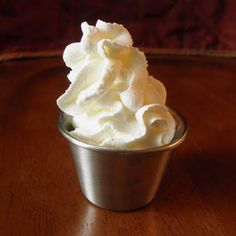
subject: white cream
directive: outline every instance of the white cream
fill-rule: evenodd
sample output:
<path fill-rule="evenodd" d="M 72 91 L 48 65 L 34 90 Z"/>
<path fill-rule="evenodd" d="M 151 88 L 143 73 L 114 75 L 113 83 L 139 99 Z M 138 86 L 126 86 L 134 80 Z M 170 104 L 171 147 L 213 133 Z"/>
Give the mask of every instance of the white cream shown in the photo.
<path fill-rule="evenodd" d="M 166 90 L 162 83 L 148 74 L 147 67 L 147 62 L 144 54 L 139 49 L 132 46 L 132 39 L 128 31 L 121 25 L 114 23 L 108 23 L 98 20 L 95 26 L 91 26 L 84 22 L 81 26 L 83 34 L 81 41 L 77 43 L 73 43 L 67 46 L 64 52 L 63 58 L 66 64 L 71 70 L 67 77 L 71 83 L 69 87 L 63 95 L 57 99 L 57 103 L 60 109 L 67 114 L 72 116 L 74 129 L 71 133 L 75 136 L 87 142 L 103 146 L 112 147 L 116 149 L 140 149 L 160 146 L 169 143 L 173 138 L 175 131 L 175 122 L 165 105 L 166 99 Z"/>

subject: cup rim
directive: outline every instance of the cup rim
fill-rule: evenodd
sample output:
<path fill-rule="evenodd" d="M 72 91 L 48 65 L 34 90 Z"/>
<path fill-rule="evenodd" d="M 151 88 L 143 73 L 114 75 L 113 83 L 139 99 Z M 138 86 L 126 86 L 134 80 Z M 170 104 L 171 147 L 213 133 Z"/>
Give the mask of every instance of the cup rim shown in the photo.
<path fill-rule="evenodd" d="M 108 147 L 100 146 L 96 144 L 90 143 L 78 138 L 79 137 L 75 137 L 67 130 L 63 121 L 66 116 L 66 118 L 71 117 L 71 116 L 61 111 L 60 112 L 58 117 L 57 126 L 59 130 L 66 139 L 71 142 L 83 148 L 95 151 L 105 152 L 120 153 L 128 153 L 132 154 L 139 153 L 145 153 L 161 151 L 165 151 L 176 148 L 178 146 L 185 140 L 189 128 L 186 120 L 181 114 L 166 106 L 167 108 L 174 118 L 174 119 L 179 121 L 178 127 L 176 127 L 175 136 L 178 128 L 182 130 L 180 135 L 177 136 L 179 137 L 174 137 L 170 143 L 161 146 L 142 149 L 115 149 L 111 147 Z"/>

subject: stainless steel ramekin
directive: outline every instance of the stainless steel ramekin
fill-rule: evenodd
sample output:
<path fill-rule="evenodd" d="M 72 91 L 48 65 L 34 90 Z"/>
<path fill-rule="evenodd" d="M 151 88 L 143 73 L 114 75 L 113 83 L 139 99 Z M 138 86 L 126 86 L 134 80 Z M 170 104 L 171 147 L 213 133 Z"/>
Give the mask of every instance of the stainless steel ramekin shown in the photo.
<path fill-rule="evenodd" d="M 173 110 L 169 109 L 176 122 L 176 129 L 174 138 L 169 144 L 159 147 L 142 150 L 121 150 L 98 146 L 84 142 L 84 141 L 74 137 L 69 132 L 72 128 L 71 121 L 71 117 L 62 112 L 60 113 L 58 121 L 58 128 L 63 135 L 69 142 L 72 152 L 82 192 L 89 201 L 98 206 L 107 209 L 117 211 L 125 211 L 132 210 L 143 207 L 153 199 L 157 191 L 168 162 L 175 150 L 184 140 L 186 136 L 188 128 L 186 120 L 179 114 Z"/>

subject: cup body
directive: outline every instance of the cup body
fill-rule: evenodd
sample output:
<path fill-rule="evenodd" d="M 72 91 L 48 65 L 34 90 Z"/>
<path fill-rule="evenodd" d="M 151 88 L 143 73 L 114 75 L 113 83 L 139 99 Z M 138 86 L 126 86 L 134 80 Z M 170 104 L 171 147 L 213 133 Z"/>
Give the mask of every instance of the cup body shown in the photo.
<path fill-rule="evenodd" d="M 143 150 L 114 150 L 85 143 L 72 137 L 69 132 L 70 128 L 70 117 L 63 113 L 60 114 L 58 124 L 60 130 L 69 142 L 73 156 L 81 189 L 84 195 L 89 201 L 98 206 L 107 209 L 117 211 L 128 211 L 140 208 L 152 201 L 156 194 L 169 160 L 172 156 L 176 148 L 185 138 L 187 131 L 187 125 L 184 119 L 174 111 L 170 110 L 176 121 L 176 134 L 173 140 L 170 144 L 160 147 Z"/>

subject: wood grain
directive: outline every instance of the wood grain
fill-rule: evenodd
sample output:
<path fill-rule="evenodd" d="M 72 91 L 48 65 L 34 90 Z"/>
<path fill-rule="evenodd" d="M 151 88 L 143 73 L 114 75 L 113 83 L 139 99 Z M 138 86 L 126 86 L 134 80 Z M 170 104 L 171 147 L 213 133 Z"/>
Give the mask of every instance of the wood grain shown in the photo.
<path fill-rule="evenodd" d="M 58 111 L 55 101 L 58 96 L 64 92 L 68 85 L 66 78 L 67 70 L 60 59 L 48 59 L 9 61 L 0 64 L 0 82 L 1 86 L 0 101 L 0 146 L 0 236 L 64 236 L 87 235 L 162 235 L 167 236 L 198 235 L 235 235 L 236 229 L 236 147 L 235 143 L 236 137 L 236 94 L 236 61 L 232 59 L 214 59 L 183 57 L 163 57 L 150 58 L 150 71 L 165 83 L 168 93 L 168 105 L 179 111 L 188 119 L 190 130 L 187 140 L 178 150 L 175 157 L 170 163 L 156 198 L 153 202 L 144 208 L 133 212 L 121 213 L 107 211 L 91 205 L 82 195 L 80 191 L 72 159 L 66 141 L 57 130 L 56 123 Z"/>

